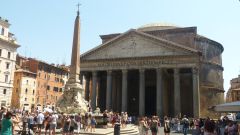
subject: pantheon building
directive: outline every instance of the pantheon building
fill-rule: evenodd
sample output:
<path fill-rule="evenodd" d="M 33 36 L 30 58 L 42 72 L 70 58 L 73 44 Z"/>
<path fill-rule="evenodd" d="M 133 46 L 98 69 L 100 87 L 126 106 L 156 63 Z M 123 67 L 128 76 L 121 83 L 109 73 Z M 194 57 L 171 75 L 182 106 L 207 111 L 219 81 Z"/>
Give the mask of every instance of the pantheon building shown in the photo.
<path fill-rule="evenodd" d="M 102 44 L 92 49 L 81 55 L 81 76 L 85 78 L 85 98 L 90 104 L 94 111 L 98 106 L 102 111 L 106 109 L 118 112 L 123 112 L 127 111 L 130 115 L 142 116 L 147 115 L 169 116 L 186 115 L 190 117 L 195 117 L 214 116 L 214 114 L 208 110 L 209 107 L 223 102 L 224 98 L 223 79 L 222 54 L 224 49 L 221 44 L 206 37 L 202 36 L 197 33 L 197 27 L 179 27 L 167 24 L 161 24 L 149 24 L 136 29 L 130 29 L 123 33 L 115 33 L 100 36 L 102 40 Z"/>

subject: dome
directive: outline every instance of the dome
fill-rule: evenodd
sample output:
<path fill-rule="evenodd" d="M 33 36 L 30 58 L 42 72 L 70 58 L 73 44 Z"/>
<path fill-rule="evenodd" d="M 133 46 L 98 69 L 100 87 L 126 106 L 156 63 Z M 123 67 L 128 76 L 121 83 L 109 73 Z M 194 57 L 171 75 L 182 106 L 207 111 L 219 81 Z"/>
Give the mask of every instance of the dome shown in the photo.
<path fill-rule="evenodd" d="M 138 28 L 137 30 L 146 31 L 158 30 L 171 29 L 177 28 L 177 26 L 173 24 L 169 23 L 149 23 L 151 24 L 146 24 Z"/>

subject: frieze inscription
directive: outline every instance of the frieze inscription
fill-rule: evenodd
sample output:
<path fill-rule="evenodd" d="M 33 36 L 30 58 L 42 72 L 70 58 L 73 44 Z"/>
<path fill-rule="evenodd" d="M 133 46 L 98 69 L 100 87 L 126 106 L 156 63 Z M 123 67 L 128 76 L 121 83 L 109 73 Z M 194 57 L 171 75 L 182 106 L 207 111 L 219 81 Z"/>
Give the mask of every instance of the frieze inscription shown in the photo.
<path fill-rule="evenodd" d="M 156 61 L 134 61 L 118 62 L 109 62 L 97 63 L 97 65 L 95 66 L 102 67 L 112 67 L 127 66 L 125 67 L 132 66 L 138 66 L 149 65 L 153 65 L 168 64 L 175 64 L 179 63 L 177 61 L 163 60 L 158 61 L 160 60 Z"/>

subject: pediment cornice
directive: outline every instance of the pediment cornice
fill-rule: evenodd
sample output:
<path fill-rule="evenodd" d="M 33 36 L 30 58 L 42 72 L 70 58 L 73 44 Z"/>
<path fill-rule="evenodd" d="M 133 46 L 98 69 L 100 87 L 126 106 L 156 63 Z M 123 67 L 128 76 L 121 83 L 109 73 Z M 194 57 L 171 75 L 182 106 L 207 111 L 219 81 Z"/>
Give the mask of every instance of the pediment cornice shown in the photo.
<path fill-rule="evenodd" d="M 134 29 L 131 29 L 126 32 L 98 46 L 92 49 L 81 55 L 81 59 L 83 59 L 88 56 L 97 52 L 109 46 L 114 43 L 119 41 L 120 40 L 125 38 L 123 37 L 131 36 L 131 34 L 134 35 L 138 35 L 150 40 L 156 42 L 160 44 L 166 48 L 170 48 L 180 50 L 193 55 L 200 55 L 201 53 L 199 51 L 189 47 L 187 47 L 183 45 L 176 43 L 175 42 L 164 39 L 148 34 Z"/>

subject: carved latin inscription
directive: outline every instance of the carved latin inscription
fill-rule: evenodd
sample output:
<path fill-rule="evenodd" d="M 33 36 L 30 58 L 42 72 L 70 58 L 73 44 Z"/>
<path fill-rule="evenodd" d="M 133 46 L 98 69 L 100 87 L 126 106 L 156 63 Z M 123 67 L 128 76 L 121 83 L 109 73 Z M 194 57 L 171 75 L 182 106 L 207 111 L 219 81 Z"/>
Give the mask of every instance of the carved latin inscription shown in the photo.
<path fill-rule="evenodd" d="M 174 64 L 178 62 L 174 61 L 170 61 L 163 60 L 159 61 L 134 61 L 118 62 L 111 62 L 97 63 L 97 66 L 100 67 L 108 67 L 123 66 L 131 66 L 135 65 L 136 66 L 151 65 L 167 64 Z"/>

